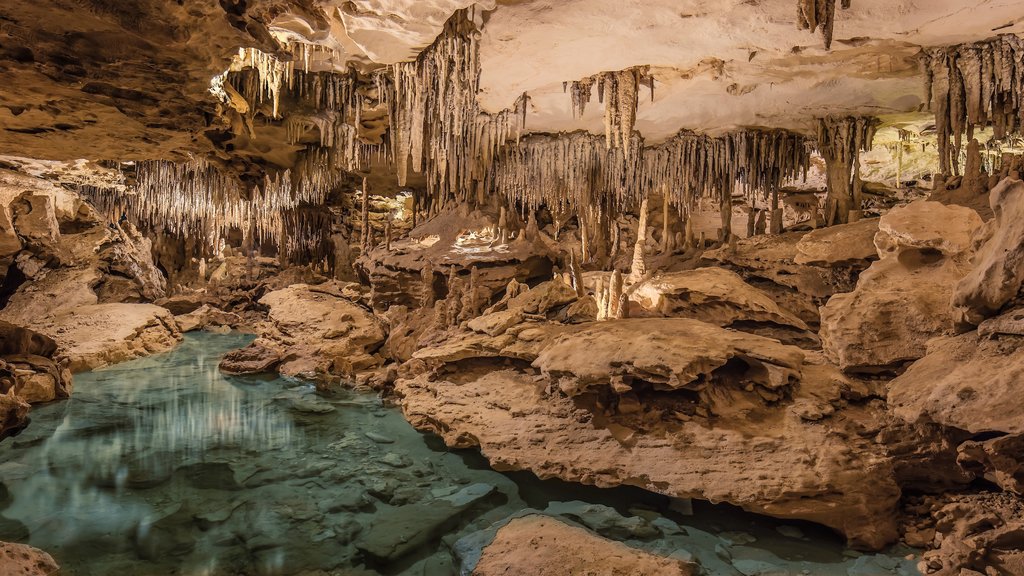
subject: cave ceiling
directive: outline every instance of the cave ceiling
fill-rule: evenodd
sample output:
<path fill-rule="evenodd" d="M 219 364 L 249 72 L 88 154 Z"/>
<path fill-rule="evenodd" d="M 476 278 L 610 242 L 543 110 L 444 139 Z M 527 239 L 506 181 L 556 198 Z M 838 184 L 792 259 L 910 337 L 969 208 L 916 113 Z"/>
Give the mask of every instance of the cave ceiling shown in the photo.
<path fill-rule="evenodd" d="M 653 94 L 642 88 L 635 126 L 648 142 L 659 142 L 684 129 L 716 134 L 743 127 L 785 128 L 812 134 L 816 117 L 831 114 L 881 117 L 890 124 L 923 127 L 927 119 L 920 48 L 981 40 L 1003 33 L 1024 33 L 1024 0 L 853 0 L 850 9 L 836 9 L 833 42 L 827 51 L 820 33 L 798 29 L 795 0 L 506 0 L 474 3 L 467 0 L 222 0 L 216 3 L 196 0 L 9 0 L 0 5 L 0 154 L 56 160 L 105 160 L 180 159 L 188 153 L 236 156 L 257 164 L 287 167 L 294 149 L 271 130 L 237 143 L 237 131 L 210 89 L 212 79 L 227 70 L 240 47 L 255 48 L 264 53 L 293 59 L 288 43 L 318 46 L 295 65 L 314 71 L 369 71 L 412 59 L 433 42 L 453 13 L 469 7 L 482 27 L 479 39 L 481 111 L 496 112 L 511 107 L 524 92 L 529 95 L 525 129 L 534 133 L 582 130 L 603 133 L 601 106 L 594 104 L 576 118 L 564 84 L 599 73 L 645 66 L 654 80 Z"/>

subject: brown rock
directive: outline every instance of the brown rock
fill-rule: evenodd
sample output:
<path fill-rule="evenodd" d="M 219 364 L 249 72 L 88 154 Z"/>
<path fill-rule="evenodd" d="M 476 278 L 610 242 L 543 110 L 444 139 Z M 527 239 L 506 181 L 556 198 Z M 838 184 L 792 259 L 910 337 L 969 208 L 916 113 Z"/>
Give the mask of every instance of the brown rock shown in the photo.
<path fill-rule="evenodd" d="M 663 558 L 596 535 L 583 528 L 571 526 L 548 516 L 531 515 L 514 519 L 499 529 L 493 541 L 483 549 L 481 557 L 472 574 L 476 576 L 575 576 L 585 574 L 592 576 L 630 576 L 640 574 L 672 576 L 694 576 L 701 573 L 699 565 L 668 558 Z"/>
<path fill-rule="evenodd" d="M 232 375 L 256 374 L 273 372 L 282 359 L 280 355 L 276 350 L 253 343 L 246 347 L 229 352 L 224 356 L 219 364 L 219 368 L 221 372 Z"/>
<path fill-rule="evenodd" d="M 59 569 L 58 565 L 50 555 L 43 551 L 24 544 L 19 544 L 0 542 L 0 573 L 9 576 L 49 576 L 56 573 Z"/>

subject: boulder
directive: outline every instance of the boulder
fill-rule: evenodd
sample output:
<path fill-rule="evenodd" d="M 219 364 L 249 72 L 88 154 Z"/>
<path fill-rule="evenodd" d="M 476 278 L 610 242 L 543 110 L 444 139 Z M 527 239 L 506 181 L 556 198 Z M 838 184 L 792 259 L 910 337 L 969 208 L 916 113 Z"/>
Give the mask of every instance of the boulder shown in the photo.
<path fill-rule="evenodd" d="M 873 243 L 873 239 L 879 227 L 879 219 L 863 219 L 853 223 L 838 225 L 816 229 L 802 236 L 796 245 L 795 263 L 801 265 L 827 266 L 848 265 L 856 265 L 863 268 L 868 266 L 868 262 L 878 258 Z"/>
<path fill-rule="evenodd" d="M 22 429 L 28 424 L 28 414 L 31 406 L 24 400 L 16 395 L 16 391 L 12 388 L 5 394 L 0 394 L 0 440 L 13 434 Z"/>
<path fill-rule="evenodd" d="M 60 568 L 50 555 L 36 548 L 23 544 L 0 542 L 0 573 L 11 576 L 50 576 L 58 572 Z"/>
<path fill-rule="evenodd" d="M 268 321 L 261 329 L 259 345 L 276 350 L 284 359 L 278 369 L 283 374 L 318 380 L 352 376 L 356 372 L 379 366 L 383 359 L 376 353 L 387 337 L 387 332 L 381 321 L 369 310 L 345 297 L 342 284 L 333 281 L 315 286 L 297 284 L 265 294 L 259 302 L 268 308 Z"/>
<path fill-rule="evenodd" d="M 215 327 L 236 327 L 244 321 L 238 314 L 227 312 L 208 304 L 204 304 L 193 311 L 175 316 L 175 319 L 178 324 L 179 328 L 183 333 Z"/>
<path fill-rule="evenodd" d="M 889 212 L 881 218 L 874 243 L 880 259 L 861 274 L 853 291 L 833 296 L 821 310 L 820 334 L 823 347 L 830 359 L 844 369 L 857 370 L 888 368 L 924 356 L 927 340 L 953 330 L 953 313 L 950 303 L 954 287 L 968 270 L 966 262 L 972 235 L 982 224 L 980 217 L 971 209 L 925 201 L 917 201 Z"/>
<path fill-rule="evenodd" d="M 986 318 L 995 315 L 1003 306 L 1017 295 L 1024 281 L 1024 181 L 1007 178 L 990 191 L 989 198 L 995 217 L 988 225 L 983 243 L 972 261 L 973 267 L 956 285 L 953 302 L 961 319 L 976 325 Z"/>
<path fill-rule="evenodd" d="M 702 573 L 699 565 L 672 558 L 660 557 L 596 535 L 585 529 L 567 524 L 551 517 L 540 515 L 530 515 L 514 519 L 498 530 L 493 541 L 483 549 L 481 557 L 472 573 L 475 576 L 525 575 L 536 576 L 573 576 L 583 574 L 595 576 L 625 576 L 637 574 L 656 574 L 666 576 L 695 576 Z"/>
<path fill-rule="evenodd" d="M 274 372 L 277 366 L 281 361 L 281 355 L 274 349 L 259 345 L 254 343 L 244 348 L 232 351 L 224 355 L 219 365 L 220 371 L 226 374 L 233 375 L 256 374 Z"/>

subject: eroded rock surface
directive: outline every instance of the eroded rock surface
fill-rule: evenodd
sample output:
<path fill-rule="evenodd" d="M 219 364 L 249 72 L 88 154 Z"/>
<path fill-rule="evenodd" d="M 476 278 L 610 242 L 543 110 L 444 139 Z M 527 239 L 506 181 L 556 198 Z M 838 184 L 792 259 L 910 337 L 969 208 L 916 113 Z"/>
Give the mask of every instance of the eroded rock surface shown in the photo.
<path fill-rule="evenodd" d="M 918 201 L 891 211 L 882 217 L 874 241 L 880 259 L 861 274 L 854 291 L 833 296 L 821 310 L 821 337 L 824 349 L 831 359 L 844 369 L 873 369 L 890 367 L 923 356 L 928 339 L 953 331 L 951 299 L 954 287 L 969 269 L 966 261 L 973 233 L 982 225 L 980 217 L 971 209 L 925 201 Z"/>
<path fill-rule="evenodd" d="M 163 307 L 150 304 L 96 304 L 75 307 L 71 310 L 39 318 L 28 324 L 31 328 L 53 339 L 58 345 L 56 356 L 67 363 L 72 372 L 88 370 L 168 350 L 176 345 L 180 339 L 180 332 L 172 314 Z"/>
<path fill-rule="evenodd" d="M 451 447 L 478 446 L 497 469 L 528 469 L 539 475 L 603 486 L 631 484 L 668 495 L 723 501 L 774 516 L 809 519 L 834 527 L 859 546 L 878 547 L 895 537 L 893 511 L 899 492 L 883 449 L 854 431 L 878 425 L 878 409 L 849 401 L 868 394 L 817 357 L 769 339 L 734 332 L 689 319 L 637 319 L 596 323 L 573 327 L 528 322 L 497 337 L 472 332 L 418 351 L 394 386 L 411 423 L 441 435 Z M 492 363 L 505 357 L 514 367 L 496 370 Z"/>
<path fill-rule="evenodd" d="M 494 540 L 484 549 L 480 560 L 473 572 L 473 576 L 495 576 L 516 574 L 542 576 L 566 576 L 584 574 L 596 576 L 626 576 L 636 574 L 655 574 L 669 576 L 692 576 L 701 573 L 697 565 L 678 560 L 659 557 L 598 536 L 580 527 L 572 526 L 548 516 L 530 515 L 513 520 L 498 530 Z"/>
<path fill-rule="evenodd" d="M 0 573 L 11 576 L 49 576 L 59 571 L 59 566 L 49 554 L 33 547 L 23 544 L 0 542 Z"/>

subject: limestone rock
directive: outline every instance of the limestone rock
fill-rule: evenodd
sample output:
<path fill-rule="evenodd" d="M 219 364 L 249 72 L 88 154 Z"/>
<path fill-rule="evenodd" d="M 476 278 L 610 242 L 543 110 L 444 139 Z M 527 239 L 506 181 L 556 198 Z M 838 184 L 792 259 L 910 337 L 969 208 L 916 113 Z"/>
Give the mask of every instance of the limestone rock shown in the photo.
<path fill-rule="evenodd" d="M 235 375 L 256 374 L 273 372 L 281 360 L 281 356 L 276 350 L 255 344 L 229 352 L 224 356 L 219 364 L 220 371 L 226 374 Z"/>
<path fill-rule="evenodd" d="M 806 329 L 807 325 L 793 314 L 783 309 L 766 293 L 748 284 L 737 274 L 723 268 L 708 267 L 685 271 L 659 274 L 641 285 L 632 295 L 632 299 L 638 302 L 646 309 L 670 317 L 687 317 L 722 326 L 727 326 L 737 321 L 766 322 Z"/>
<path fill-rule="evenodd" d="M 12 576 L 49 576 L 59 571 L 59 566 L 49 554 L 33 547 L 23 544 L 0 542 L 0 573 Z"/>
<path fill-rule="evenodd" d="M 18 396 L 12 388 L 8 393 L 0 395 L 0 440 L 26 427 L 27 423 L 30 406 L 27 402 Z"/>
<path fill-rule="evenodd" d="M 880 259 L 863 272 L 853 292 L 834 295 L 821 310 L 821 336 L 823 347 L 831 359 L 844 369 L 865 369 L 892 366 L 924 356 L 927 340 L 953 330 L 953 317 L 950 301 L 954 287 L 967 271 L 966 256 L 972 233 L 981 226 L 980 217 L 971 209 L 918 200 L 904 207 L 894 209 L 881 218 L 875 243 Z"/>
<path fill-rule="evenodd" d="M 975 332 L 958 336 L 934 339 L 928 346 L 927 354 L 889 384 L 889 404 L 896 415 L 910 422 L 928 421 L 974 433 L 989 432 L 1024 433 L 1024 406 L 1019 402 L 1020 388 L 1020 374 L 1024 372 L 1024 338 L 1010 336 L 997 339 L 979 338 Z"/>
<path fill-rule="evenodd" d="M 655 574 L 667 576 L 693 576 L 702 573 L 698 565 L 671 558 L 663 558 L 596 535 L 583 528 L 572 526 L 553 518 L 539 515 L 530 515 L 514 519 L 499 529 L 493 541 L 483 549 L 482 556 L 472 574 L 478 576 L 518 575 L 543 576 L 572 576 L 582 574 L 597 576 L 627 576 L 637 574 Z"/>
<path fill-rule="evenodd" d="M 983 441 L 968 441 L 958 447 L 958 464 L 978 477 L 982 477 L 1001 487 L 1004 491 L 1013 492 L 1019 496 L 1024 494 L 1024 434 L 1014 434 Z"/>
<path fill-rule="evenodd" d="M 378 366 L 382 360 L 375 353 L 385 341 L 387 334 L 385 327 L 370 311 L 345 297 L 342 291 L 343 286 L 334 281 L 316 286 L 297 284 L 268 293 L 261 298 L 260 303 L 268 307 L 268 321 L 261 331 L 260 344 L 278 350 L 284 357 L 279 369 L 282 374 L 293 375 L 315 380 L 343 375 L 349 376 L 358 371 Z"/>
<path fill-rule="evenodd" d="M 857 222 L 826 227 L 814 230 L 802 236 L 796 245 L 795 263 L 802 265 L 831 266 L 854 263 L 866 267 L 868 261 L 875 259 L 877 255 L 872 242 L 879 226 L 879 219 L 864 219 Z"/>
<path fill-rule="evenodd" d="M 213 327 L 223 326 L 228 327 L 235 327 L 242 323 L 243 319 L 237 314 L 221 310 L 207 304 L 203 304 L 202 306 L 188 313 L 175 316 L 175 319 L 182 333 Z"/>
<path fill-rule="evenodd" d="M 152 304 L 97 304 L 77 307 L 70 311 L 44 317 L 30 323 L 29 327 L 55 340 L 58 345 L 57 357 L 67 361 L 72 372 L 89 370 L 124 361 L 169 350 L 177 344 L 181 337 L 176 322 L 168 310 Z"/>
<path fill-rule="evenodd" d="M 1007 178 L 992 190 L 989 196 L 995 219 L 989 223 L 989 236 L 974 257 L 972 270 L 956 285 L 953 303 L 964 320 L 974 324 L 980 323 L 983 319 L 996 314 L 1004 305 L 1017 295 L 1024 281 L 1024 182 Z"/>
<path fill-rule="evenodd" d="M 613 380 L 626 378 L 652 383 L 655 390 L 702 389 L 713 379 L 713 372 L 733 360 L 738 363 L 742 381 L 771 390 L 785 388 L 800 379 L 804 355 L 800 350 L 766 338 L 723 329 L 700 321 L 680 318 L 632 319 L 603 322 L 585 326 L 565 332 L 547 346 L 533 364 L 558 384 L 567 395 L 575 396 L 595 384 L 607 384 Z"/>
<path fill-rule="evenodd" d="M 918 567 L 922 574 L 941 576 L 959 576 L 981 574 L 1020 574 L 1024 569 L 1024 506 L 1019 498 L 1007 494 L 991 493 L 952 495 L 942 498 L 928 498 L 920 507 L 927 510 L 928 517 L 917 530 L 934 531 L 933 541 L 929 543 L 933 549 L 924 553 Z"/>

